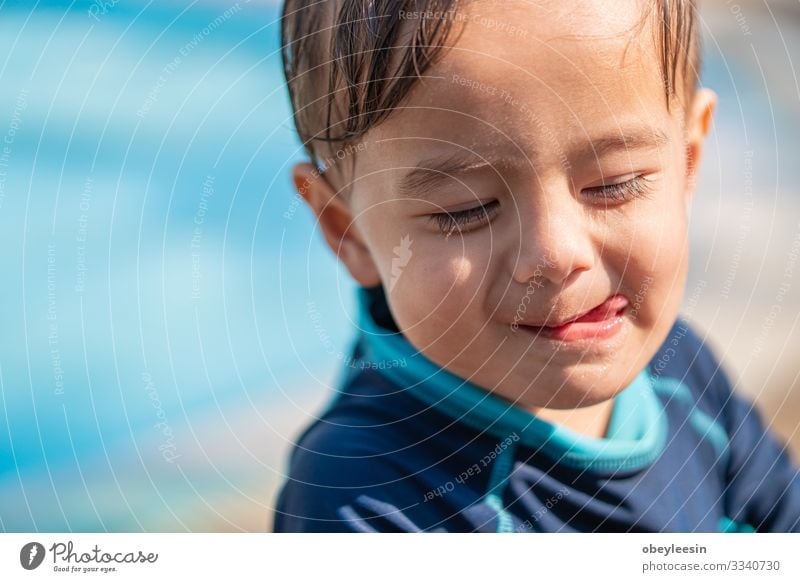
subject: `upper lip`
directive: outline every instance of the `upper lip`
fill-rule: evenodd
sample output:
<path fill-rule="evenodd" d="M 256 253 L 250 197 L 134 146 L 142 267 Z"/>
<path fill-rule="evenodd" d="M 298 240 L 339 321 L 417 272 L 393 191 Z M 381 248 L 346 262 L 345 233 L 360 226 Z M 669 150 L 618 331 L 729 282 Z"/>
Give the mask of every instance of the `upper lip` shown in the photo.
<path fill-rule="evenodd" d="M 556 318 L 552 318 L 539 322 L 523 322 L 522 325 L 533 327 L 559 327 L 582 317 L 609 299 L 607 297 L 603 301 L 575 315 L 565 318 L 558 319 Z"/>

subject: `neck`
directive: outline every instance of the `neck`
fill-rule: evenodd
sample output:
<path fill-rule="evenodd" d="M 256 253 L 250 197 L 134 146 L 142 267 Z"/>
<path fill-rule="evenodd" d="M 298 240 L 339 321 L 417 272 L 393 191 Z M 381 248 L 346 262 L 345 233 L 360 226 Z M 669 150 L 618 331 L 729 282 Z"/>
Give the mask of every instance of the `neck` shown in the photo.
<path fill-rule="evenodd" d="M 527 410 L 539 418 L 551 423 L 560 425 L 582 435 L 597 438 L 602 438 L 606 437 L 614 404 L 613 398 L 594 405 L 575 409 L 563 409 L 541 408 L 532 407 Z"/>

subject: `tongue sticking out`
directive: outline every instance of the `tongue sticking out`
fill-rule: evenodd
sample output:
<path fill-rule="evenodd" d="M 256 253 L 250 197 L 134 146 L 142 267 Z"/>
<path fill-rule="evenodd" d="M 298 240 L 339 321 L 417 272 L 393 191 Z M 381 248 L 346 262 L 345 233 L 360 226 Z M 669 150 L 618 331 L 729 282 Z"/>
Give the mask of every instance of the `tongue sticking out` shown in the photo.
<path fill-rule="evenodd" d="M 623 295 L 614 295 L 581 317 L 566 323 L 561 326 L 573 323 L 600 322 L 610 318 L 627 305 L 628 301 Z"/>
<path fill-rule="evenodd" d="M 624 295 L 616 294 L 582 316 L 558 326 L 528 326 L 533 333 L 535 338 L 542 337 L 546 339 L 559 341 L 562 348 L 567 346 L 572 342 L 577 342 L 581 349 L 586 349 L 585 341 L 597 342 L 596 347 L 625 328 L 622 313 L 629 303 Z"/>

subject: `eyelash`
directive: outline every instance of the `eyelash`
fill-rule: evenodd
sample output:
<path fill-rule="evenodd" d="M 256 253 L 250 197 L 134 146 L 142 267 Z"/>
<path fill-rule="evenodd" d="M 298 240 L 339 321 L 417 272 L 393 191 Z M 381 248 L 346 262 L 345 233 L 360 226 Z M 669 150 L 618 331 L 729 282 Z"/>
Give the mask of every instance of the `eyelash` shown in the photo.
<path fill-rule="evenodd" d="M 637 198 L 645 197 L 649 190 L 649 185 L 646 180 L 641 174 L 631 179 L 623 182 L 612 184 L 603 185 L 585 189 L 584 192 L 600 192 L 599 195 L 590 194 L 589 198 L 596 198 L 614 201 L 628 201 Z"/>
<path fill-rule="evenodd" d="M 442 233 L 448 236 L 464 227 L 472 224 L 487 221 L 491 218 L 490 213 L 496 210 L 499 203 L 496 199 L 479 206 L 462 211 L 438 213 L 428 216 L 436 225 Z"/>
<path fill-rule="evenodd" d="M 486 222 L 491 218 L 490 213 L 494 212 L 499 204 L 496 199 L 479 206 L 462 211 L 437 213 L 429 216 L 430 220 L 434 222 L 442 233 L 448 236 L 466 226 L 477 223 Z M 584 189 L 584 192 L 599 192 L 598 196 L 594 194 L 589 195 L 590 198 L 617 201 L 627 201 L 637 198 L 645 197 L 649 190 L 647 181 L 643 176 L 639 175 L 627 181 Z"/>

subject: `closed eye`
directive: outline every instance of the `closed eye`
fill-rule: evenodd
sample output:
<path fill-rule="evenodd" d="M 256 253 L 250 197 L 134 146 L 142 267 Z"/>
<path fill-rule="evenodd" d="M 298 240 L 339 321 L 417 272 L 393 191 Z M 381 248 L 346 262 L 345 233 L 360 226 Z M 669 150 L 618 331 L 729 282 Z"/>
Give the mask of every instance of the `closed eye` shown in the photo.
<path fill-rule="evenodd" d="M 467 227 L 475 227 L 481 224 L 488 223 L 497 211 L 500 203 L 496 200 L 492 200 L 475 207 L 460 211 L 443 212 L 429 215 L 429 219 L 434 222 L 440 231 L 447 236 L 456 231 L 462 231 Z"/>
<path fill-rule="evenodd" d="M 589 188 L 585 188 L 582 192 L 590 198 L 608 201 L 628 201 L 636 198 L 645 197 L 649 192 L 650 185 L 647 179 L 642 175 L 638 175 L 630 179 L 619 182 L 601 185 Z"/>

